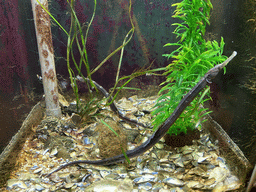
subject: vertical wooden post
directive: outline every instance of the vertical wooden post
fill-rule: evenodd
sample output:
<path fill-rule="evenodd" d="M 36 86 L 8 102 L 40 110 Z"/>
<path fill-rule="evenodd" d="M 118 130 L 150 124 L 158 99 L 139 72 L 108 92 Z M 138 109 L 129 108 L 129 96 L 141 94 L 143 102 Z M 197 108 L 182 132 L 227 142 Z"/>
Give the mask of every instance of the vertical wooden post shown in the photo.
<path fill-rule="evenodd" d="M 37 39 L 38 49 L 42 76 L 43 80 L 43 84 L 45 96 L 46 106 L 46 114 L 52 116 L 61 117 L 61 110 L 59 104 L 58 94 L 57 83 L 55 68 L 54 55 L 54 51 L 52 41 L 51 27 L 50 18 L 48 14 L 41 6 L 36 0 L 31 0 L 32 7 L 35 26 Z M 37 0 L 45 7 L 48 11 L 48 4 L 47 0 Z"/>

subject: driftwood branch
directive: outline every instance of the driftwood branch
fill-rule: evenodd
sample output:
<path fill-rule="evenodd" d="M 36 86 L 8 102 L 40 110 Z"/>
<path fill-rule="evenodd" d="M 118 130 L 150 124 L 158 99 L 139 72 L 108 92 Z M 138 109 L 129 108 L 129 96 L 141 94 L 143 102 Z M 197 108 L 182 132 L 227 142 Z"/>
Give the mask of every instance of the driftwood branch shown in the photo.
<path fill-rule="evenodd" d="M 59 104 L 57 84 L 56 74 L 55 70 L 54 53 L 51 30 L 50 18 L 49 15 L 44 9 L 48 10 L 48 4 L 47 0 L 31 0 L 32 7 L 36 33 L 38 48 L 42 76 L 43 80 L 43 84 L 45 96 L 46 108 L 46 114 L 51 116 L 60 117 L 61 115 L 61 110 Z"/>

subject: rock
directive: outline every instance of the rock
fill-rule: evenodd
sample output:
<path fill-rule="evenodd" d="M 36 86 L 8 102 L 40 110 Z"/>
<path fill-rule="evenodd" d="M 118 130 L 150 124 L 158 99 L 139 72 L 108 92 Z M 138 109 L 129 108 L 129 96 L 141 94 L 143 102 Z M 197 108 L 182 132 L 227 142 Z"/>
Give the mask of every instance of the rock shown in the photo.
<path fill-rule="evenodd" d="M 132 191 L 133 188 L 132 181 L 128 179 L 126 180 L 119 181 L 115 180 L 102 180 L 95 182 L 84 190 L 86 192 L 128 192 Z"/>

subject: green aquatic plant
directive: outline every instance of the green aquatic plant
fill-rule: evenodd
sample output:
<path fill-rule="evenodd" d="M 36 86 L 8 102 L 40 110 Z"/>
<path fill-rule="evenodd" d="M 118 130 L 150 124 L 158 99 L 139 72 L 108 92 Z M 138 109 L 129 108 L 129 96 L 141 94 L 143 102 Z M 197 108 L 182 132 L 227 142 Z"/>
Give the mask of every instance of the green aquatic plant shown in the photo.
<path fill-rule="evenodd" d="M 98 1 L 94 0 L 94 8 L 93 13 L 86 30 L 84 34 L 84 27 L 80 23 L 77 17 L 74 6 L 76 1 L 72 0 L 67 0 L 68 5 L 69 4 L 71 16 L 71 26 L 68 33 L 65 29 L 45 7 L 37 0 L 37 1 L 49 15 L 58 26 L 64 31 L 67 36 L 67 56 L 66 60 L 72 88 L 74 93 L 76 97 L 77 109 L 80 113 L 81 117 L 89 113 L 88 112 L 92 111 L 91 106 L 99 106 L 99 101 L 95 101 L 94 95 L 90 94 L 89 97 L 90 97 L 87 104 L 81 103 L 77 83 L 75 77 L 78 75 L 85 79 L 86 76 L 90 81 L 90 83 L 87 83 L 88 87 L 89 88 L 93 87 L 97 90 L 91 79 L 91 75 L 97 71 L 101 67 L 105 64 L 108 59 L 121 50 L 128 44 L 132 37 L 134 32 L 134 26 L 132 22 L 131 23 L 132 28 L 129 31 L 125 37 L 122 45 L 120 46 L 107 56 L 95 69 L 91 70 L 90 65 L 88 59 L 86 45 L 88 34 L 93 20 L 95 16 L 97 2 Z M 75 45 L 77 47 L 80 54 L 80 60 L 78 63 L 75 59 L 74 54 L 74 49 Z M 121 67 L 122 55 L 121 54 L 116 81 L 115 88 L 119 80 L 119 72 Z M 129 13 L 130 21 L 131 19 L 131 0 L 130 0 Z M 82 73 L 82 66 L 85 66 L 86 71 L 86 75 Z M 72 60 L 73 66 L 70 65 Z M 124 86 L 120 87 L 123 88 Z"/>
<path fill-rule="evenodd" d="M 90 80 L 90 83 L 88 83 L 88 87 L 94 87 L 97 91 L 97 89 L 93 83 L 91 77 L 91 75 L 95 72 L 111 57 L 126 45 L 130 41 L 132 37 L 134 32 L 134 28 L 132 24 L 132 28 L 127 34 L 123 44 L 106 57 L 95 69 L 91 71 L 89 62 L 88 61 L 87 51 L 86 47 L 86 43 L 90 27 L 95 15 L 97 2 L 98 1 L 94 0 L 94 9 L 92 17 L 87 27 L 85 34 L 83 34 L 82 26 L 81 25 L 78 19 L 74 10 L 74 0 L 69 1 L 71 2 L 68 1 L 71 9 L 71 25 L 70 30 L 68 35 L 67 50 L 67 64 L 73 90 L 76 96 L 77 106 L 78 112 L 83 107 L 80 102 L 80 98 L 78 92 L 78 87 L 76 81 L 76 76 L 79 75 L 85 80 L 85 76 Z M 78 48 L 80 55 L 80 59 L 79 63 L 77 63 L 74 57 L 73 51 L 73 46 L 74 42 Z M 70 61 L 70 57 L 71 57 L 77 72 L 73 72 L 75 71 L 71 68 Z M 84 65 L 86 69 L 87 74 L 88 75 L 83 75 L 81 70 L 82 69 L 82 65 Z M 91 93 L 90 97 L 90 101 L 91 100 L 95 97 Z M 82 112 L 80 115 L 84 115 Z"/>
<path fill-rule="evenodd" d="M 135 89 L 130 87 L 125 87 L 131 80 L 139 76 L 146 74 L 153 74 L 158 71 L 164 70 L 164 68 L 141 70 L 135 72 L 130 75 L 122 77 L 119 77 L 119 73 L 121 69 L 124 47 L 129 43 L 133 36 L 135 28 L 132 21 L 131 8 L 132 2 L 129 0 L 129 17 L 131 25 L 131 28 L 125 36 L 122 44 L 105 58 L 98 66 L 91 70 L 91 68 L 88 59 L 86 45 L 88 34 L 93 20 L 95 15 L 97 2 L 98 1 L 94 0 L 94 8 L 92 16 L 86 30 L 84 35 L 83 27 L 80 23 L 77 17 L 74 6 L 76 1 L 72 0 L 67 0 L 70 7 L 71 19 L 71 25 L 68 33 L 65 29 L 54 17 L 48 10 L 44 8 L 42 4 L 37 0 L 37 1 L 44 9 L 50 16 L 57 25 L 64 31 L 68 38 L 67 41 L 67 66 L 70 78 L 73 91 L 76 97 L 77 109 L 80 113 L 81 117 L 82 116 L 86 115 L 100 105 L 102 101 L 95 100 L 95 96 L 92 94 L 89 95 L 88 103 L 85 104 L 80 101 L 79 91 L 75 77 L 78 75 L 82 77 L 87 84 L 88 88 L 93 88 L 97 89 L 92 80 L 90 76 L 94 73 L 106 63 L 106 61 L 119 51 L 121 51 L 117 72 L 115 84 L 110 93 L 110 98 L 113 94 L 113 98 L 110 102 L 107 98 L 107 104 L 105 105 L 110 105 L 114 100 L 122 89 Z M 80 58 L 79 62 L 76 61 L 74 55 L 74 49 L 75 45 L 77 47 L 80 54 Z M 86 70 L 86 75 L 82 73 L 82 66 L 85 66 Z M 125 82 L 121 85 L 118 84 L 125 79 Z M 88 82 L 85 77 L 89 78 L 89 84 Z M 72 62 L 74 66 L 71 66 L 71 60 Z"/>
<path fill-rule="evenodd" d="M 181 20 L 181 23 L 175 23 L 172 25 L 177 26 L 173 33 L 179 39 L 177 43 L 168 43 L 164 46 L 178 46 L 178 48 L 169 54 L 164 54 L 168 59 L 172 59 L 172 63 L 165 67 L 165 72 L 166 80 L 160 85 L 164 85 L 159 92 L 160 96 L 155 105 L 156 109 L 151 113 L 155 116 L 153 120 L 154 130 L 166 120 L 172 113 L 182 98 L 200 79 L 206 72 L 216 64 L 224 61 L 227 57 L 222 55 L 224 46 L 224 41 L 222 37 L 220 44 L 216 41 L 206 41 L 204 38 L 206 25 L 209 24 L 210 11 L 212 7 L 210 0 L 183 0 L 182 2 L 171 5 L 176 7 L 173 17 L 174 18 Z M 205 97 L 209 92 L 209 88 L 202 93 L 190 104 L 171 128 L 169 129 L 168 134 L 174 134 L 176 135 L 182 132 L 186 134 L 188 129 L 193 129 L 198 126 L 201 127 L 199 122 L 202 117 L 202 112 L 208 110 L 199 106 L 209 99 L 209 97 Z"/>

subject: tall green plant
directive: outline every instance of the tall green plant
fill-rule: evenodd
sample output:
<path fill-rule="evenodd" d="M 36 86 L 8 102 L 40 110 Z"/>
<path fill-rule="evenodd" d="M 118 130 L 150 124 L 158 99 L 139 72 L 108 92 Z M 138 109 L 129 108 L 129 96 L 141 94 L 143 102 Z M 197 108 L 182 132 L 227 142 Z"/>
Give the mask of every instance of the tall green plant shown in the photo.
<path fill-rule="evenodd" d="M 116 97 L 120 90 L 124 88 L 133 78 L 143 75 L 147 73 L 153 74 L 154 72 L 164 70 L 164 68 L 160 68 L 151 70 L 137 71 L 128 76 L 123 77 L 119 78 L 119 72 L 121 68 L 124 47 L 128 44 L 133 36 L 135 28 L 132 21 L 131 10 L 131 0 L 129 0 L 129 16 L 131 24 L 131 28 L 126 35 L 122 44 L 105 58 L 95 69 L 91 70 L 90 65 L 88 59 L 86 45 L 88 34 L 93 20 L 95 15 L 96 10 L 97 0 L 94 0 L 94 8 L 92 16 L 86 30 L 85 35 L 83 32 L 83 27 L 80 23 L 78 19 L 74 8 L 75 0 L 66 0 L 69 5 L 71 14 L 71 26 L 68 33 L 60 24 L 43 6 L 38 0 L 37 1 L 45 10 L 61 29 L 65 32 L 68 37 L 67 42 L 67 66 L 71 82 L 72 87 L 76 97 L 77 106 L 77 110 L 80 111 L 80 114 L 83 115 L 92 111 L 92 107 L 93 105 L 97 107 L 99 106 L 100 102 L 96 100 L 93 95 L 90 95 L 89 102 L 86 104 L 81 104 L 80 99 L 78 92 L 78 88 L 75 77 L 78 75 L 82 77 L 87 82 L 84 77 L 88 77 L 91 83 L 88 83 L 88 87 L 92 87 L 96 88 L 92 81 L 91 76 L 95 72 L 106 63 L 106 61 L 119 51 L 121 50 L 121 54 L 118 67 L 118 71 L 116 77 L 116 81 L 114 87 L 109 95 L 111 96 L 117 88 L 117 91 L 113 97 L 112 101 L 111 101 L 106 105 L 110 105 Z M 80 58 L 79 62 L 76 61 L 73 54 L 75 45 L 77 47 L 80 54 Z M 123 80 L 126 80 L 126 82 L 118 88 L 117 87 L 118 83 Z M 83 65 L 86 69 L 87 74 L 82 74 L 82 67 Z M 75 66 L 73 68 L 71 65 L 71 60 Z"/>
<path fill-rule="evenodd" d="M 212 7 L 210 0 L 183 0 L 182 2 L 171 5 L 176 7 L 173 17 L 181 20 L 181 23 L 174 23 L 173 25 L 177 26 L 173 33 L 179 38 L 178 43 L 168 43 L 164 46 L 178 46 L 178 48 L 169 54 L 162 55 L 173 60 L 172 63 L 165 67 L 166 81 L 160 85 L 164 85 L 159 92 L 160 96 L 155 106 L 156 108 L 152 114 L 156 115 L 153 120 L 154 128 L 155 129 L 167 119 L 172 113 L 182 98 L 201 78 L 206 72 L 216 64 L 224 61 L 227 57 L 222 55 L 224 44 L 223 38 L 221 38 L 220 44 L 216 41 L 206 41 L 204 37 L 206 25 L 209 24 L 210 11 Z M 168 134 L 174 134 L 176 135 L 182 132 L 187 133 L 187 129 L 194 129 L 201 117 L 201 112 L 207 109 L 199 108 L 199 105 L 204 103 L 207 99 L 204 99 L 209 90 L 208 88 L 206 91 L 200 94 L 182 114 L 172 127 L 169 129 Z"/>
<path fill-rule="evenodd" d="M 80 103 L 78 92 L 78 88 L 74 76 L 78 75 L 82 76 L 85 81 L 85 76 L 81 73 L 81 68 L 83 64 L 86 68 L 87 72 L 87 76 L 90 81 L 90 85 L 87 86 L 95 87 L 91 79 L 91 75 L 97 71 L 101 67 L 106 63 L 106 61 L 119 51 L 121 50 L 121 53 L 117 72 L 115 85 L 110 94 L 112 96 L 119 82 L 125 79 L 127 79 L 125 83 L 119 88 L 113 97 L 112 101 L 111 101 L 106 105 L 110 105 L 113 102 L 120 90 L 124 88 L 133 78 L 143 75 L 147 73 L 151 73 L 152 74 L 157 71 L 164 70 L 161 68 L 152 70 L 142 71 L 135 72 L 130 75 L 120 78 L 119 74 L 121 67 L 122 60 L 124 47 L 129 43 L 133 36 L 135 28 L 132 21 L 131 10 L 131 6 L 132 4 L 130 0 L 129 9 L 129 17 L 131 24 L 131 28 L 128 32 L 125 37 L 122 45 L 121 45 L 106 57 L 97 67 L 90 71 L 90 65 L 88 61 L 86 46 L 86 43 L 90 27 L 95 15 L 97 1 L 94 0 L 94 9 L 92 17 L 87 28 L 86 33 L 84 36 L 83 31 L 78 19 L 74 10 L 74 0 L 68 1 L 70 5 L 72 15 L 71 20 L 71 25 L 70 30 L 68 35 L 67 58 L 67 64 L 72 85 L 76 98 L 78 110 L 79 111 L 84 108 Z M 76 42 L 76 46 L 78 47 L 81 58 L 79 64 L 76 61 L 73 54 L 73 43 Z M 77 74 L 73 71 L 70 65 L 70 55 L 77 71 Z M 94 98 L 91 94 L 91 100 Z M 79 40 L 79 39 L 81 39 L 81 44 Z"/>

